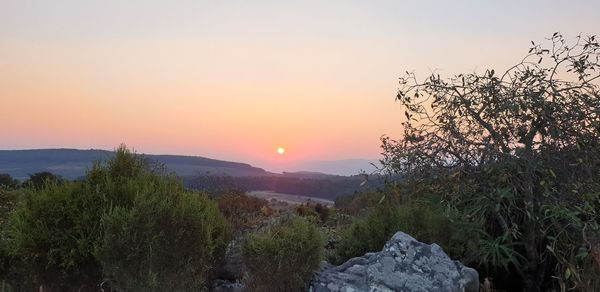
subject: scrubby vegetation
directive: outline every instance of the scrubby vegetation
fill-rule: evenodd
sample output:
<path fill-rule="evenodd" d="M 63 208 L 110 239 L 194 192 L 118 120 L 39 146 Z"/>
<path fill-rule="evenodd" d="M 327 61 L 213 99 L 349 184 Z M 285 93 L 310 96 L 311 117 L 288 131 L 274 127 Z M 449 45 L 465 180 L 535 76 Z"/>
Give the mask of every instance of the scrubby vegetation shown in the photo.
<path fill-rule="evenodd" d="M 0 189 L 15 189 L 19 184 L 20 183 L 11 176 L 11 175 L 3 173 L 0 173 Z"/>
<path fill-rule="evenodd" d="M 65 179 L 59 176 L 47 171 L 35 173 L 29 175 L 29 179 L 23 182 L 23 186 L 29 188 L 33 188 L 39 190 L 43 188 L 48 184 L 61 184 L 65 182 Z"/>
<path fill-rule="evenodd" d="M 95 244 L 102 234 L 99 226 L 102 208 L 93 192 L 89 187 L 82 184 L 48 184 L 39 190 L 31 189 L 27 191 L 22 202 L 12 215 L 6 227 L 6 247 L 10 256 L 13 268 L 20 267 L 24 273 L 18 277 L 24 280 L 21 284 L 27 287 L 35 287 L 39 285 L 57 290 L 71 290 L 83 287 L 101 277 L 101 268 L 93 255 Z"/>
<path fill-rule="evenodd" d="M 105 164 L 95 164 L 81 181 L 69 182 L 48 173 L 36 173 L 21 185 L 8 175 L 0 175 L 0 278 L 15 291 L 37 291 L 40 286 L 51 291 L 168 291 L 208 290 L 228 245 L 241 247 L 248 289 L 254 291 L 303 291 L 323 257 L 334 263 L 381 249 L 395 232 L 403 231 L 424 242 L 438 244 L 453 258 L 478 269 L 482 280 L 509 291 L 600 291 L 600 89 L 597 85 L 600 53 L 600 46 L 594 37 L 578 38 L 570 45 L 557 33 L 551 37 L 549 49 L 535 44 L 523 61 L 499 76 L 493 69 L 481 74 L 463 74 L 447 79 L 435 74 L 420 82 L 412 72 L 401 78 L 397 99 L 405 110 L 404 136 L 398 140 L 382 137 L 383 164 L 388 180 L 385 186 L 337 199 L 335 208 L 309 203 L 298 205 L 279 204 L 272 209 L 269 202 L 234 191 L 241 185 L 270 185 L 273 178 L 222 178 L 208 181 L 216 193 L 210 195 L 186 190 L 179 179 L 123 147 L 119 148 L 114 159 Z M 283 177 L 275 181 L 295 192 L 324 188 L 314 181 Z M 346 179 L 336 178 L 335 185 L 346 183 Z"/>
<path fill-rule="evenodd" d="M 329 219 L 330 211 L 329 207 L 320 203 L 314 203 L 307 202 L 296 206 L 296 214 L 302 217 L 312 217 L 317 218 L 321 222 L 325 222 Z"/>
<path fill-rule="evenodd" d="M 110 281 L 111 286 L 121 291 L 192 291 L 206 286 L 212 269 L 217 266 L 223 255 L 228 236 L 225 219 L 219 214 L 216 204 L 201 195 L 190 193 L 165 192 L 165 188 L 154 193 L 150 192 L 143 195 L 136 195 L 132 207 L 116 207 L 111 209 L 102 218 L 104 237 L 96 253 L 103 269 L 104 274 Z"/>
<path fill-rule="evenodd" d="M 337 250 L 336 262 L 341 263 L 353 257 L 361 256 L 368 252 L 379 251 L 395 232 L 401 231 L 405 232 L 426 243 L 435 243 L 439 245 L 453 258 L 471 259 L 478 236 L 476 226 L 472 224 L 460 222 L 457 217 L 444 213 L 442 204 L 429 202 L 413 202 L 405 204 L 390 204 L 386 202 L 386 204 L 378 204 L 373 206 L 367 215 L 354 220 L 343 232 Z"/>
<path fill-rule="evenodd" d="M 317 175 L 313 177 L 301 174 L 285 173 L 278 176 L 273 175 L 257 176 L 236 176 L 202 175 L 184 178 L 186 185 L 191 188 L 217 195 L 228 194 L 234 192 L 245 192 L 253 190 L 267 190 L 279 193 L 318 197 L 332 200 L 339 196 L 346 196 L 370 188 L 375 188 L 381 184 L 375 180 L 368 185 L 360 185 L 364 181 L 364 177 L 359 175 L 353 176 Z"/>
<path fill-rule="evenodd" d="M 242 249 L 244 262 L 248 269 L 249 275 L 248 284 L 251 291 L 305 291 L 308 287 L 308 283 L 313 273 L 319 266 L 323 253 L 324 239 L 318 228 L 312 223 L 306 219 L 297 217 L 290 220 L 271 227 L 262 232 L 250 235 Z"/>
<path fill-rule="evenodd" d="M 268 206 L 268 202 L 266 200 L 250 196 L 243 193 L 237 193 L 234 192 L 222 195 L 217 198 L 219 208 L 222 213 L 229 222 L 234 231 L 241 231 L 252 226 L 257 224 L 259 220 L 273 212 Z"/>
<path fill-rule="evenodd" d="M 420 82 L 412 72 L 401 78 L 397 99 L 405 109 L 404 137 L 398 141 L 383 137 L 384 163 L 389 171 L 404 176 L 406 185 L 424 185 L 428 194 L 440 197 L 465 220 L 481 225 L 482 238 L 478 242 L 482 276 L 494 276 L 503 273 L 520 282 L 523 288 L 529 291 L 557 289 L 576 289 L 582 291 L 597 291 L 600 287 L 600 264 L 597 254 L 600 244 L 600 221 L 598 215 L 600 199 L 600 90 L 597 84 L 600 52 L 600 46 L 594 37 L 579 37 L 571 44 L 558 33 L 551 36 L 549 47 L 534 44 L 523 61 L 500 75 L 491 69 L 482 74 L 462 74 L 446 79 L 434 74 Z"/>
<path fill-rule="evenodd" d="M 215 203 L 205 196 L 186 192 L 179 181 L 163 173 L 123 146 L 118 149 L 115 158 L 105 165 L 95 165 L 82 182 L 61 182 L 44 180 L 44 184 L 25 189 L 23 198 L 11 215 L 7 224 L 3 225 L 1 235 L 2 277 L 11 284 L 14 290 L 32 291 L 40 286 L 54 291 L 97 291 L 101 282 L 103 288 L 111 288 L 120 291 L 142 290 L 149 291 L 201 289 L 224 251 L 228 236 L 227 226 Z"/>

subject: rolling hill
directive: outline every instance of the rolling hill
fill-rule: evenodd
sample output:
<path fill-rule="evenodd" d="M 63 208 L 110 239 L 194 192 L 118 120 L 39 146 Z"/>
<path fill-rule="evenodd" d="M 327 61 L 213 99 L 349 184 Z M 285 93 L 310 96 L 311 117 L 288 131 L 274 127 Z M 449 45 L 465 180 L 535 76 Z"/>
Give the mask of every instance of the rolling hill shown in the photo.
<path fill-rule="evenodd" d="M 7 173 L 17 179 L 22 180 L 28 178 L 29 174 L 44 171 L 48 171 L 62 176 L 68 179 L 75 179 L 84 175 L 86 170 L 90 167 L 94 161 L 106 161 L 115 154 L 111 151 L 101 150 L 53 149 L 41 149 L 37 150 L 0 150 L 0 173 Z M 204 174 L 238 176 L 256 176 L 273 175 L 263 169 L 242 163 L 219 160 L 195 156 L 159 155 L 143 155 L 151 160 L 165 165 L 168 171 L 176 173 L 180 176 L 191 176 Z"/>

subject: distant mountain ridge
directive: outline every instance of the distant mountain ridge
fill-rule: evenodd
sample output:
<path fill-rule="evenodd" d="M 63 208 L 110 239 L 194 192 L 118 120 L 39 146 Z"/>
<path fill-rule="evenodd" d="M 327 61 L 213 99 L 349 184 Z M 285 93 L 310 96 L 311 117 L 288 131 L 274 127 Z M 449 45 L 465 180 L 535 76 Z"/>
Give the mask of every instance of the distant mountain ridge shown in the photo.
<path fill-rule="evenodd" d="M 88 168 L 96 161 L 103 162 L 112 158 L 115 152 L 111 151 L 92 149 L 88 150 L 70 149 L 35 149 L 33 150 L 0 150 L 0 173 L 7 173 L 16 178 L 22 180 L 28 178 L 29 174 L 44 171 L 48 171 L 62 176 L 69 179 L 74 179 L 83 176 Z M 254 176 L 275 175 L 260 168 L 243 163 L 220 160 L 197 156 L 163 155 L 140 154 L 154 161 L 164 164 L 168 171 L 176 173 L 180 176 L 191 176 L 203 174 L 239 176 Z"/>

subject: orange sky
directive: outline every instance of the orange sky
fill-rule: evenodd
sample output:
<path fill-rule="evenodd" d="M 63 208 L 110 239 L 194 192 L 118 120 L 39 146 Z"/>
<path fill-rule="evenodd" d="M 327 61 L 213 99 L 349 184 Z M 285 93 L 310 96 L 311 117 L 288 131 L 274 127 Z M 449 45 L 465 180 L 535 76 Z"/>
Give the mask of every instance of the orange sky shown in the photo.
<path fill-rule="evenodd" d="M 466 1 L 448 4 L 377 1 L 297 1 L 258 1 L 249 5 L 247 1 L 155 1 L 122 3 L 118 1 L 29 1 L 5 0 L 0 2 L 0 122 L 3 126 L 0 149 L 47 148 L 51 147 L 111 149 L 123 142 L 145 153 L 190 154 L 252 163 L 264 167 L 304 160 L 325 160 L 351 158 L 379 158 L 379 137 L 383 134 L 399 136 L 402 111 L 394 101 L 397 77 L 406 70 L 414 70 L 424 76 L 433 70 L 445 74 L 485 70 L 489 67 L 504 68 L 516 62 L 528 50 L 529 40 L 541 40 L 558 29 L 570 37 L 580 32 L 593 34 L 600 24 L 591 11 L 598 11 L 599 5 L 591 1 L 570 8 L 572 16 L 561 14 L 561 2 L 541 1 L 523 5 L 516 1 L 507 1 L 504 5 Z M 276 155 L 277 146 L 286 147 L 286 155 Z"/>

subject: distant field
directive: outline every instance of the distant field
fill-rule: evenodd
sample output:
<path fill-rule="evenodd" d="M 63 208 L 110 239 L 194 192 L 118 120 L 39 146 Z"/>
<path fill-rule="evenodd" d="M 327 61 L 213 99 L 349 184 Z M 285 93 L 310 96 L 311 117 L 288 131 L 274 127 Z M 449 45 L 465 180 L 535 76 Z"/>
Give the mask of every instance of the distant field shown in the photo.
<path fill-rule="evenodd" d="M 315 203 L 319 203 L 331 206 L 335 205 L 333 201 L 314 197 L 307 196 L 278 193 L 270 191 L 252 191 L 247 193 L 249 195 L 260 198 L 268 200 L 275 199 L 275 200 L 292 204 L 300 204 L 305 203 L 309 201 Z"/>

